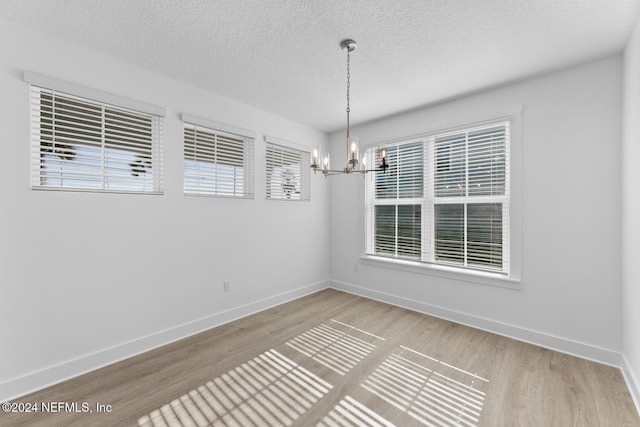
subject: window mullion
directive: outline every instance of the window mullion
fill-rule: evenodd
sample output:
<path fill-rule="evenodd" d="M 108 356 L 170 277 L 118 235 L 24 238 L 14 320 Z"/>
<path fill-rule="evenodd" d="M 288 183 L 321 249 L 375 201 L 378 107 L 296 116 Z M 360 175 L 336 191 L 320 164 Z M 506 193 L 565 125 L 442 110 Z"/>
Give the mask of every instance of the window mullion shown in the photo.
<path fill-rule="evenodd" d="M 394 244 L 394 256 L 398 257 L 399 250 L 398 246 L 399 242 L 398 234 L 399 236 L 399 213 L 400 183 L 401 167 L 402 163 L 401 158 L 401 152 L 398 144 L 397 146 L 396 144 L 397 162 L 396 186 L 395 193 L 396 200 L 395 207 L 395 221 Z"/>
<path fill-rule="evenodd" d="M 394 215 L 394 221 L 395 219 L 394 226 L 394 256 L 398 258 L 398 221 L 399 207 L 397 203 L 396 203 L 394 207 L 395 212 Z"/>
<path fill-rule="evenodd" d="M 469 133 L 465 131 L 465 200 L 464 205 L 463 213 L 464 211 L 463 222 L 463 254 L 464 266 L 468 267 L 468 214 L 467 210 L 469 199 Z"/>
<path fill-rule="evenodd" d="M 464 266 L 467 267 L 469 266 L 468 261 L 468 203 L 465 202 L 463 205 L 463 254 Z"/>
<path fill-rule="evenodd" d="M 106 110 L 104 105 L 101 108 L 101 185 L 103 190 L 107 190 L 106 155 Z"/>
<path fill-rule="evenodd" d="M 399 229 L 400 215 L 400 211 L 399 207 L 400 203 L 401 186 L 400 182 L 401 182 L 400 176 L 401 177 L 403 162 L 402 155 L 403 157 L 403 152 L 400 148 L 399 144 L 396 145 L 397 161 L 396 188 L 396 200 L 395 215 L 395 231 L 394 235 L 395 241 L 395 256 L 398 257 L 400 252 L 399 244 L 400 244 L 399 237 L 400 227 Z"/>
<path fill-rule="evenodd" d="M 427 179 L 423 187 L 427 193 L 424 203 L 426 205 L 422 216 L 428 213 L 429 217 L 423 226 L 423 230 L 428 231 L 423 234 L 423 241 L 424 247 L 429 248 L 429 252 L 426 257 L 425 261 L 434 262 L 435 258 L 435 223 L 434 219 L 435 213 L 435 202 L 434 198 L 435 192 L 435 143 L 433 138 L 429 138 L 428 142 L 425 142 L 425 150 L 427 154 L 424 164 L 423 173 Z"/>

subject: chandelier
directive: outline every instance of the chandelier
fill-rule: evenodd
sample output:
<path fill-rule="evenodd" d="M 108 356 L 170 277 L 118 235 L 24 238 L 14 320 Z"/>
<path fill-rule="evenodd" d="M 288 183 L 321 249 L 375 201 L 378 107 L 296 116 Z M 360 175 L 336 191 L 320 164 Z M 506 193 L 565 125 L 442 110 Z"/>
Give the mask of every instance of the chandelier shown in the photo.
<path fill-rule="evenodd" d="M 347 78 L 346 93 L 347 97 L 346 112 L 346 121 L 347 125 L 346 134 L 346 166 L 341 170 L 332 170 L 330 164 L 330 154 L 327 152 L 322 161 L 322 166 L 318 162 L 322 156 L 319 149 L 314 149 L 311 166 L 315 174 L 318 170 L 326 176 L 336 174 L 349 174 L 353 173 L 364 174 L 371 172 L 385 171 L 388 167 L 386 160 L 386 150 L 380 149 L 379 168 L 367 169 L 366 160 L 365 156 L 360 157 L 359 152 L 358 138 L 351 135 L 350 127 L 350 53 L 356 49 L 357 45 L 355 41 L 351 39 L 345 39 L 340 42 L 341 49 L 347 53 Z"/>

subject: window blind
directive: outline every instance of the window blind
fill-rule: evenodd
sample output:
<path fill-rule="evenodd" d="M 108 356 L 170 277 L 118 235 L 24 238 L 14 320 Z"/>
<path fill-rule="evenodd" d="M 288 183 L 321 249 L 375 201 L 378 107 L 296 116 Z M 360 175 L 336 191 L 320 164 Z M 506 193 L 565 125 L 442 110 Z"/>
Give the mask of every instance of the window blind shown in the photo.
<path fill-rule="evenodd" d="M 388 144 L 384 147 L 390 167 L 387 171 L 367 175 L 370 189 L 365 197 L 375 203 L 370 203 L 367 216 L 370 223 L 372 237 L 369 242 L 367 252 L 380 255 L 420 260 L 422 253 L 422 201 L 424 194 L 424 142 L 420 140 L 395 144 Z M 367 150 L 366 157 L 376 161 L 375 168 L 379 168 L 380 148 L 371 148 Z"/>
<path fill-rule="evenodd" d="M 266 199 L 293 200 L 297 200 L 306 201 L 310 200 L 310 156 L 309 152 L 271 142 L 267 138 L 266 145 Z"/>
<path fill-rule="evenodd" d="M 509 273 L 509 175 L 509 122 L 501 122 L 457 131 L 426 136 L 419 140 L 398 142 L 367 150 L 367 158 L 378 159 L 380 149 L 385 148 L 390 166 L 387 172 L 368 175 L 365 182 L 365 211 L 366 235 L 365 250 L 367 254 L 497 272 L 505 274 Z"/>
<path fill-rule="evenodd" d="M 508 215 L 509 200 L 507 173 L 507 161 L 508 123 L 500 124 L 460 131 L 435 137 L 435 193 L 433 214 L 435 226 L 434 233 L 434 257 L 437 262 L 459 266 L 504 272 L 508 271 Z"/>
<path fill-rule="evenodd" d="M 184 194 L 221 196 L 245 198 L 253 198 L 254 194 L 253 176 L 254 162 L 254 142 L 253 138 L 222 132 L 188 123 L 184 123 Z"/>
<path fill-rule="evenodd" d="M 162 119 L 158 116 L 84 98 L 31 84 L 30 94 L 31 116 L 32 174 L 31 179 L 32 188 L 46 188 L 102 191 L 162 193 L 161 151 Z"/>

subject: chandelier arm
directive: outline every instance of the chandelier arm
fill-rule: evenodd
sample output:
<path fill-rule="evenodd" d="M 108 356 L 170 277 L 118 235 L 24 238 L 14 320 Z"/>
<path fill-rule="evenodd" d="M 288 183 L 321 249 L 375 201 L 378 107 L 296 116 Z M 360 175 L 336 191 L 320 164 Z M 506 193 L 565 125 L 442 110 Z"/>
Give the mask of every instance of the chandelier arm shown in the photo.
<path fill-rule="evenodd" d="M 356 174 L 365 174 L 371 172 L 385 172 L 388 170 L 388 166 L 384 168 L 367 169 L 361 170 L 348 170 L 348 172 L 345 170 L 327 169 L 323 169 L 319 167 L 314 169 L 313 167 L 314 173 L 321 173 L 325 175 L 349 174 L 353 173 Z"/>

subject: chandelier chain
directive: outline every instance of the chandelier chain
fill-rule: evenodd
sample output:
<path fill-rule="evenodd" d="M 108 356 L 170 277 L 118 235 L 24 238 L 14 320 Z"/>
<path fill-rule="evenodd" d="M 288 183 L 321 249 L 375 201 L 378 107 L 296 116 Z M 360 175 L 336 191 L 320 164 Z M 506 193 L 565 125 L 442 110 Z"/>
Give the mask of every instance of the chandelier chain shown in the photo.
<path fill-rule="evenodd" d="M 346 111 L 350 113 L 350 53 L 351 52 L 347 51 L 347 104 Z"/>

